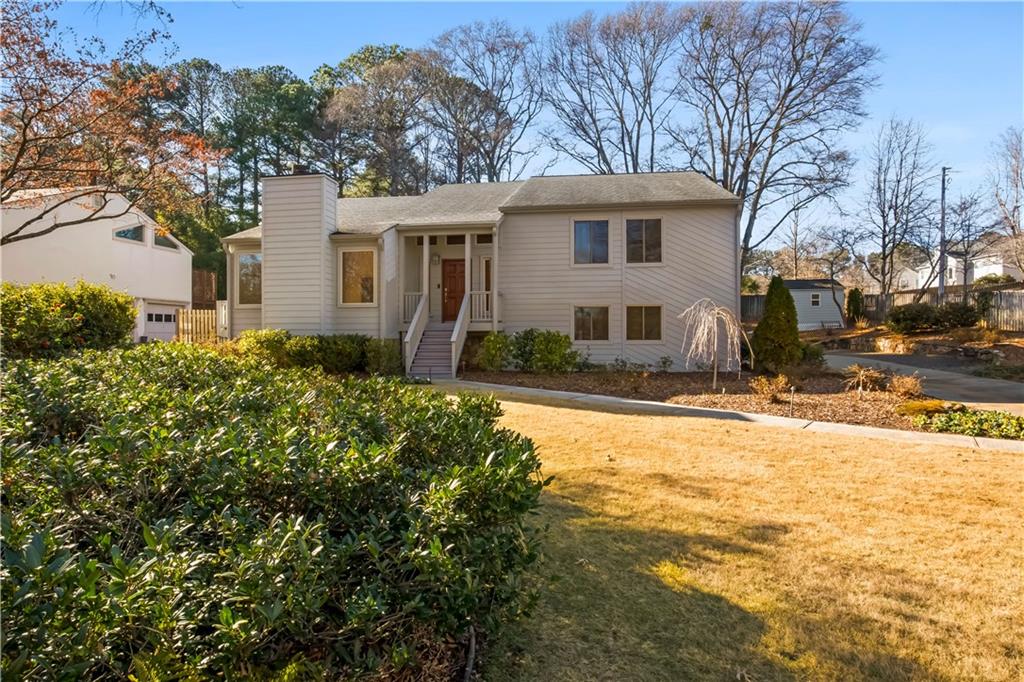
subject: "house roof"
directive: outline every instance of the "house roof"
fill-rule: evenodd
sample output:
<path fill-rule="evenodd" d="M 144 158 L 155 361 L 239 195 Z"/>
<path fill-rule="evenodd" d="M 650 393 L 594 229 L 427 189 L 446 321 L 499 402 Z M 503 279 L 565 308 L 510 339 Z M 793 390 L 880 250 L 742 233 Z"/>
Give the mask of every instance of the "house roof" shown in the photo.
<path fill-rule="evenodd" d="M 262 240 L 262 225 L 260 224 L 248 229 L 240 231 L 224 237 L 220 240 L 223 242 L 230 242 L 248 240 Z"/>
<path fill-rule="evenodd" d="M 837 281 L 829 279 L 790 279 L 788 280 L 783 280 L 784 285 L 787 289 L 796 290 L 830 289 L 834 286 L 841 289 L 845 287 Z"/>
<path fill-rule="evenodd" d="M 637 174 L 558 176 L 541 176 L 531 178 L 500 207 L 503 213 L 594 207 L 592 208 L 717 203 L 738 203 L 738 198 L 701 174 L 693 172 L 662 172 Z"/>
<path fill-rule="evenodd" d="M 455 225 L 490 225 L 498 222 L 505 213 L 586 208 L 699 204 L 735 204 L 739 201 L 735 196 L 700 174 L 691 171 L 621 175 L 540 176 L 523 181 L 442 185 L 420 196 L 340 198 L 337 204 L 337 232 L 341 234 L 379 234 L 392 227 L 425 227 Z M 258 226 L 223 238 L 224 242 L 262 238 L 262 229 Z"/>

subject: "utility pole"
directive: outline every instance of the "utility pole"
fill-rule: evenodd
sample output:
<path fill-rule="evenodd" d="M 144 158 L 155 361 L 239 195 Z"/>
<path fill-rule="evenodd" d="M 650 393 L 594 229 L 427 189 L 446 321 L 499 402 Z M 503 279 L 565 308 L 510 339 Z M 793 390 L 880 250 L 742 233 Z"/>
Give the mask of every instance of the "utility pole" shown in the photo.
<path fill-rule="evenodd" d="M 952 168 L 942 165 L 941 170 L 940 216 L 939 270 L 938 281 L 937 302 L 940 304 L 944 302 L 945 294 L 945 282 L 947 266 L 946 241 L 945 218 L 945 202 L 947 182 L 947 172 Z"/>

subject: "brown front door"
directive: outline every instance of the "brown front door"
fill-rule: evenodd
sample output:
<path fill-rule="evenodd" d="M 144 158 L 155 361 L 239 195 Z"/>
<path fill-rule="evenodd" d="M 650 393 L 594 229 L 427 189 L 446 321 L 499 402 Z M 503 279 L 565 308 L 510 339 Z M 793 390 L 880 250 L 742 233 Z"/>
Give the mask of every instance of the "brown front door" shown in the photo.
<path fill-rule="evenodd" d="M 444 259 L 442 263 L 442 321 L 451 321 L 456 319 L 465 293 L 465 261 L 461 259 Z"/>

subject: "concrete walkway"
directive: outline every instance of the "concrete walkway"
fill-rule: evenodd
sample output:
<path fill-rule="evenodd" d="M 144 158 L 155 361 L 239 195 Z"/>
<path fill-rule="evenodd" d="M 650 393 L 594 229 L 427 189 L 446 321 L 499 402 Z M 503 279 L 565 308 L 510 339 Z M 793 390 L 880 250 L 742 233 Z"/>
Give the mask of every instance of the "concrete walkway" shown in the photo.
<path fill-rule="evenodd" d="M 906 375 L 917 373 L 922 379 L 926 393 L 939 399 L 963 403 L 973 408 L 1004 411 L 1024 416 L 1024 383 L 979 377 L 938 369 L 924 369 L 877 358 L 886 354 L 830 352 L 824 356 L 829 367 L 841 370 L 854 363 L 871 366 Z"/>
<path fill-rule="evenodd" d="M 472 391 L 492 393 L 498 397 L 509 396 L 526 402 L 559 404 L 594 409 L 628 413 L 662 415 L 747 422 L 763 425 L 803 430 L 917 443 L 931 443 L 953 447 L 964 447 L 1013 452 L 1024 454 L 1024 441 L 984 438 L 952 434 L 930 433 L 826 422 L 820 422 L 772 415 L 678 405 L 666 403 L 562 391 L 458 380 L 437 380 L 433 383 L 440 388 L 453 391 Z"/>

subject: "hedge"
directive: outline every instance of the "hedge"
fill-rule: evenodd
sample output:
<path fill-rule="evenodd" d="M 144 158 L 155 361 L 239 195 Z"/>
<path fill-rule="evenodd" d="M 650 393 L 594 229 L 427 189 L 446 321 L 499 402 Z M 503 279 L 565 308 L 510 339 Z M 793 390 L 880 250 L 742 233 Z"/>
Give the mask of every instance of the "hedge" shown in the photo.
<path fill-rule="evenodd" d="M 384 379 L 338 381 L 313 370 L 280 370 L 262 360 L 224 356 L 204 347 L 152 344 L 104 353 L 91 351 L 54 361 L 16 360 L 4 366 L 0 418 L 4 490 L 2 590 L 0 603 L 4 616 L 3 676 L 37 679 L 381 678 L 426 679 L 453 676 L 470 626 L 484 634 L 523 612 L 530 599 L 521 577 L 536 557 L 538 535 L 524 520 L 536 508 L 543 483 L 532 442 L 495 424 L 501 410 L 491 398 L 465 395 L 456 400 Z"/>
<path fill-rule="evenodd" d="M 491 332 L 485 338 L 476 359 L 481 368 L 490 371 L 500 371 L 510 365 L 521 371 L 544 373 L 565 373 L 577 369 L 581 361 L 580 353 L 574 349 L 570 337 L 558 331 L 529 328 L 509 336 L 502 332 Z"/>
<path fill-rule="evenodd" d="M 71 351 L 88 348 L 97 349 L 109 348 L 130 343 L 135 325 L 136 313 L 133 296 L 113 291 L 109 287 L 81 282 L 72 286 L 62 283 L 41 283 L 21 286 L 4 281 L 0 303 L 0 333 L 2 337 L 2 349 L 4 358 L 55 357 Z"/>
<path fill-rule="evenodd" d="M 981 315 L 978 309 L 970 304 L 959 302 L 949 302 L 936 307 L 926 303 L 913 303 L 894 307 L 887 316 L 886 326 L 893 331 L 900 333 L 928 330 L 947 330 L 957 328 L 974 326 L 980 321 Z"/>

